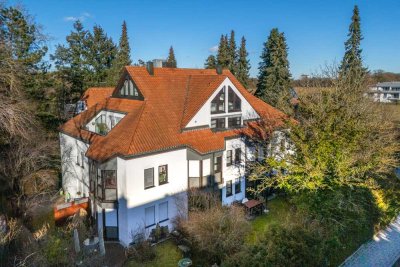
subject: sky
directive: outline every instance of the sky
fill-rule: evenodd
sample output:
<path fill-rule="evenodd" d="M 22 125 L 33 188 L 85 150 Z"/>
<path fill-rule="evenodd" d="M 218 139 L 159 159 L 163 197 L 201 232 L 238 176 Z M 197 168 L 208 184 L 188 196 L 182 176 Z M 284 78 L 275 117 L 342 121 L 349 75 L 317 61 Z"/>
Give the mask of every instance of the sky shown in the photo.
<path fill-rule="evenodd" d="M 400 72 L 400 0 L 303 0 L 299 1 L 291 0 L 242 0 L 217 1 L 207 0 L 188 0 L 184 1 L 158 0 L 147 1 L 143 0 L 128 1 L 78 0 L 26 0 L 24 1 L 9 1 L 8 4 L 22 4 L 43 28 L 43 32 L 50 37 L 48 44 L 50 53 L 54 52 L 56 44 L 65 43 L 65 38 L 71 31 L 74 20 L 80 19 L 86 28 L 90 29 L 96 24 L 102 26 L 115 43 L 119 41 L 123 19 L 127 22 L 131 53 L 133 62 L 142 59 L 146 61 L 156 58 L 166 58 L 170 45 L 174 48 L 179 67 L 192 68 L 203 68 L 205 60 L 210 54 L 215 54 L 221 34 L 227 34 L 233 29 L 236 35 L 236 42 L 239 46 L 241 35 L 246 37 L 251 67 L 250 75 L 255 78 L 258 73 L 258 65 L 263 46 L 272 28 L 276 27 L 285 33 L 289 50 L 290 71 L 295 79 L 301 75 L 316 73 L 325 65 L 340 62 L 344 52 L 344 43 L 346 39 L 354 5 L 359 5 L 362 31 L 364 38 L 362 42 L 364 64 L 371 70 L 381 69 L 392 72 Z"/>

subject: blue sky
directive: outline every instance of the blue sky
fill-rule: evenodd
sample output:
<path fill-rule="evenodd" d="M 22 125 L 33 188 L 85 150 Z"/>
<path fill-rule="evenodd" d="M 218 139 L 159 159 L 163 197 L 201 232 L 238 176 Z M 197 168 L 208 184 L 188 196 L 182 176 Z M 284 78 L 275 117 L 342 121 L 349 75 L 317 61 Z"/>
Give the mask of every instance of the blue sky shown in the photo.
<path fill-rule="evenodd" d="M 167 57 L 169 46 L 173 44 L 179 67 L 202 68 L 206 57 L 212 53 L 222 33 L 229 33 L 231 29 L 235 30 L 238 44 L 242 35 L 246 36 L 251 67 L 251 76 L 257 76 L 259 58 L 265 41 L 271 29 L 277 27 L 286 34 L 289 51 L 290 68 L 294 79 L 300 75 L 313 73 L 325 64 L 340 61 L 344 52 L 344 45 L 354 4 L 359 5 L 364 39 L 362 43 L 364 63 L 371 70 L 381 69 L 394 72 L 400 72 L 400 0 L 365 1 L 341 0 L 304 0 L 300 1 L 288 0 L 240 1 L 236 0 L 224 1 L 198 0 L 174 1 L 122 1 L 66 0 L 50 1 L 27 0 L 17 2 L 25 6 L 43 27 L 43 31 L 52 38 L 49 42 L 50 52 L 54 51 L 55 44 L 65 42 L 65 36 L 71 31 L 74 18 L 80 18 L 87 29 L 97 24 L 102 26 L 114 41 L 118 41 L 123 19 L 127 22 L 133 61 Z M 9 4 L 16 3 L 12 0 Z"/>

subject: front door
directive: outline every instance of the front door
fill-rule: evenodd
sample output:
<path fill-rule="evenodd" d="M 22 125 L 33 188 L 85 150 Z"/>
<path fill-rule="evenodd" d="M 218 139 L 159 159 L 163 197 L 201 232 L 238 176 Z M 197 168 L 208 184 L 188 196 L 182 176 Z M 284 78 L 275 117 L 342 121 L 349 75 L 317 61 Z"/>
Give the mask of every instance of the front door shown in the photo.
<path fill-rule="evenodd" d="M 107 209 L 103 209 L 103 218 L 104 234 L 104 238 L 107 240 L 117 240 L 119 239 L 118 226 L 118 208 L 109 208 L 111 209 L 105 208 Z"/>

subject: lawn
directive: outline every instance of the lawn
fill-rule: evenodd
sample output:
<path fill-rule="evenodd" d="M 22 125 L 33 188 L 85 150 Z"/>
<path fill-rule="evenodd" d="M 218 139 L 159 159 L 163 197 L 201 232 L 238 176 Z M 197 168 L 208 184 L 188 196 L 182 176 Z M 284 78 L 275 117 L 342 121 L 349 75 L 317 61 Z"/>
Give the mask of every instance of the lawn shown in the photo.
<path fill-rule="evenodd" d="M 251 222 L 252 230 L 246 241 L 249 244 L 255 244 L 259 238 L 263 236 L 265 232 L 270 227 L 275 224 L 279 224 L 286 219 L 290 212 L 290 204 L 284 199 L 279 197 L 274 199 L 267 202 L 267 206 L 269 213 L 257 217 Z"/>
<path fill-rule="evenodd" d="M 166 267 L 176 267 L 178 263 L 178 262 L 182 257 L 182 255 L 172 240 L 168 240 L 156 246 L 155 245 L 156 251 L 156 257 L 154 260 L 144 263 L 139 263 L 133 260 L 128 261 L 125 265 L 127 267 L 157 267 L 161 266 Z"/>

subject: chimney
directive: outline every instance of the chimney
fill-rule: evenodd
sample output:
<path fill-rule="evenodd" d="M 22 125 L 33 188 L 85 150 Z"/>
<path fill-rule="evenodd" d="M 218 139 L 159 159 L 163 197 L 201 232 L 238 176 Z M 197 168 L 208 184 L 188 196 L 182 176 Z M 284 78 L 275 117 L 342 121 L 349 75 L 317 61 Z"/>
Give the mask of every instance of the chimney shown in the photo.
<path fill-rule="evenodd" d="M 150 75 L 154 75 L 154 63 L 150 61 L 148 61 L 146 65 L 146 68 L 148 72 Z"/>
<path fill-rule="evenodd" d="M 216 68 L 216 70 L 217 74 L 221 75 L 222 73 L 222 66 L 221 65 L 217 65 Z"/>

